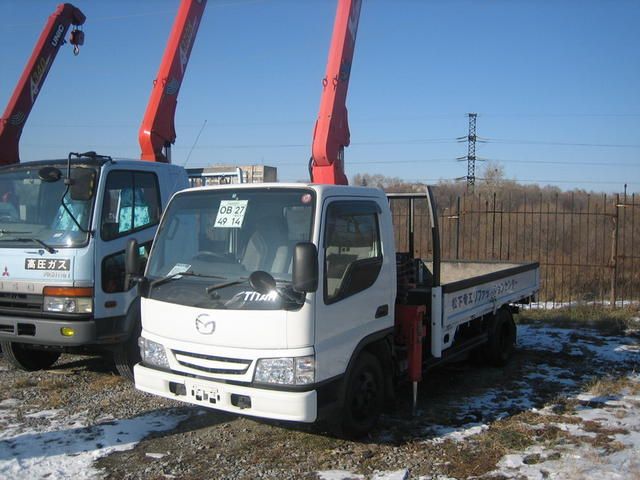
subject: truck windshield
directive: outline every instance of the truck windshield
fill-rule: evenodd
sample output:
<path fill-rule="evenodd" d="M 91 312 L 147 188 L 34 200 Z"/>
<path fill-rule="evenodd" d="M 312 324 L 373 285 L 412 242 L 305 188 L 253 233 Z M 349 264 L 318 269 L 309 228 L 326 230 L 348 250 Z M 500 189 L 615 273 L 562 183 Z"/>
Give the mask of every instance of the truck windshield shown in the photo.
<path fill-rule="evenodd" d="M 147 276 L 152 283 L 149 298 L 191 306 L 218 309 L 244 309 L 255 310 L 288 308 L 287 304 L 295 297 L 290 289 L 293 253 L 297 242 L 310 242 L 315 198 L 313 191 L 308 189 L 258 188 L 252 189 L 229 189 L 190 191 L 176 196 L 168 208 L 159 227 L 147 268 Z M 270 273 L 276 280 L 281 294 L 260 294 L 251 288 L 247 280 L 251 273 L 258 270 Z"/>
<path fill-rule="evenodd" d="M 89 225 L 93 204 L 93 194 L 92 187 L 79 196 L 68 192 L 64 198 L 65 207 L 62 203 L 62 198 L 67 188 L 63 179 L 66 166 L 60 165 L 60 169 L 26 165 L 0 170 L 0 248 L 8 247 L 15 248 L 39 248 L 44 245 L 51 248 L 70 247 L 77 247 L 87 242 Z M 94 167 L 76 166 L 71 169 L 71 178 L 90 178 L 94 184 L 97 172 Z M 54 171 L 61 175 L 57 177 L 43 176 L 43 171 L 49 174 Z"/>

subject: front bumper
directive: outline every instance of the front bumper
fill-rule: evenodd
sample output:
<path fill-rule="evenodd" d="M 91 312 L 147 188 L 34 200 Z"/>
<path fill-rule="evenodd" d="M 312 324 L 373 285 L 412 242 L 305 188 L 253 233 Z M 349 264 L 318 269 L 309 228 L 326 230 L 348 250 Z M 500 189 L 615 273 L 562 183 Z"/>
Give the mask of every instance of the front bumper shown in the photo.
<path fill-rule="evenodd" d="M 235 385 L 197 378 L 187 377 L 173 373 L 150 368 L 138 363 L 134 368 L 135 384 L 137 389 L 167 398 L 216 409 L 227 412 L 264 418 L 311 423 L 317 419 L 317 394 L 315 390 L 300 392 L 295 392 L 256 388 Z"/>
<path fill-rule="evenodd" d="M 23 343 L 62 346 L 77 346 L 95 343 L 97 339 L 97 330 L 95 320 L 80 320 L 76 321 L 8 316 L 0 315 L 0 340 Z M 61 331 L 62 327 L 72 328 L 75 332 L 73 336 L 62 336 Z"/>

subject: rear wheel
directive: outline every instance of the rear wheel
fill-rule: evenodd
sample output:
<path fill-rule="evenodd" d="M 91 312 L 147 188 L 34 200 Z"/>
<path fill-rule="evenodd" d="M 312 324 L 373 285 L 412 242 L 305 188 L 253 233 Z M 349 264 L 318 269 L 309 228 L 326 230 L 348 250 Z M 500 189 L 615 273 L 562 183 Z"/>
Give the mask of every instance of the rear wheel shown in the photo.
<path fill-rule="evenodd" d="M 489 338 L 484 350 L 485 358 L 491 365 L 498 366 L 504 366 L 508 361 L 515 351 L 516 335 L 516 327 L 511 312 L 505 308 L 501 308 L 489 321 L 488 330 Z"/>
<path fill-rule="evenodd" d="M 140 350 L 138 344 L 138 339 L 141 333 L 141 327 L 139 321 L 130 336 L 125 342 L 115 347 L 113 354 L 115 365 L 118 372 L 121 376 L 133 382 L 134 381 L 133 368 L 135 364 L 141 362 Z"/>
<path fill-rule="evenodd" d="M 57 361 L 60 356 L 60 352 L 35 349 L 26 344 L 6 341 L 1 341 L 0 346 L 5 359 L 16 369 L 27 371 L 35 371 L 45 369 L 50 367 Z"/>
<path fill-rule="evenodd" d="M 342 431 L 345 435 L 356 438 L 365 435 L 376 425 L 382 410 L 384 402 L 384 390 L 383 371 L 377 358 L 370 353 L 364 351 L 358 358 L 346 385 L 346 392 L 342 416 Z"/>

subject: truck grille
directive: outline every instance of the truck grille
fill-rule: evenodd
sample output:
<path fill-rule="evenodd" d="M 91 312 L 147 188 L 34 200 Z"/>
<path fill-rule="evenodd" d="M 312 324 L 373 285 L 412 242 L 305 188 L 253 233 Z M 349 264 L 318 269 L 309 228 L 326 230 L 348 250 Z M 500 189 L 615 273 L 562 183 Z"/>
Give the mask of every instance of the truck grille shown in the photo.
<path fill-rule="evenodd" d="M 7 314 L 14 313 L 20 313 L 31 312 L 38 313 L 42 311 L 43 299 L 43 295 L 15 293 L 4 292 L 0 292 L 0 312 Z"/>
<path fill-rule="evenodd" d="M 246 373 L 251 364 L 251 360 L 237 359 L 228 358 L 206 355 L 174 350 L 173 354 L 180 365 L 207 373 L 233 375 L 242 375 Z"/>

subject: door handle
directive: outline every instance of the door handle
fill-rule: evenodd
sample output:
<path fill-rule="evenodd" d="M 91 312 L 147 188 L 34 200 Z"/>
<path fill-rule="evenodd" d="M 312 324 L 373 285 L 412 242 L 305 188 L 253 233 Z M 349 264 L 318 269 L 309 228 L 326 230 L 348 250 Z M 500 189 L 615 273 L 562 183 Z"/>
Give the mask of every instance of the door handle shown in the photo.
<path fill-rule="evenodd" d="M 375 314 L 375 319 L 387 316 L 389 312 L 389 306 L 386 304 L 378 307 Z"/>

